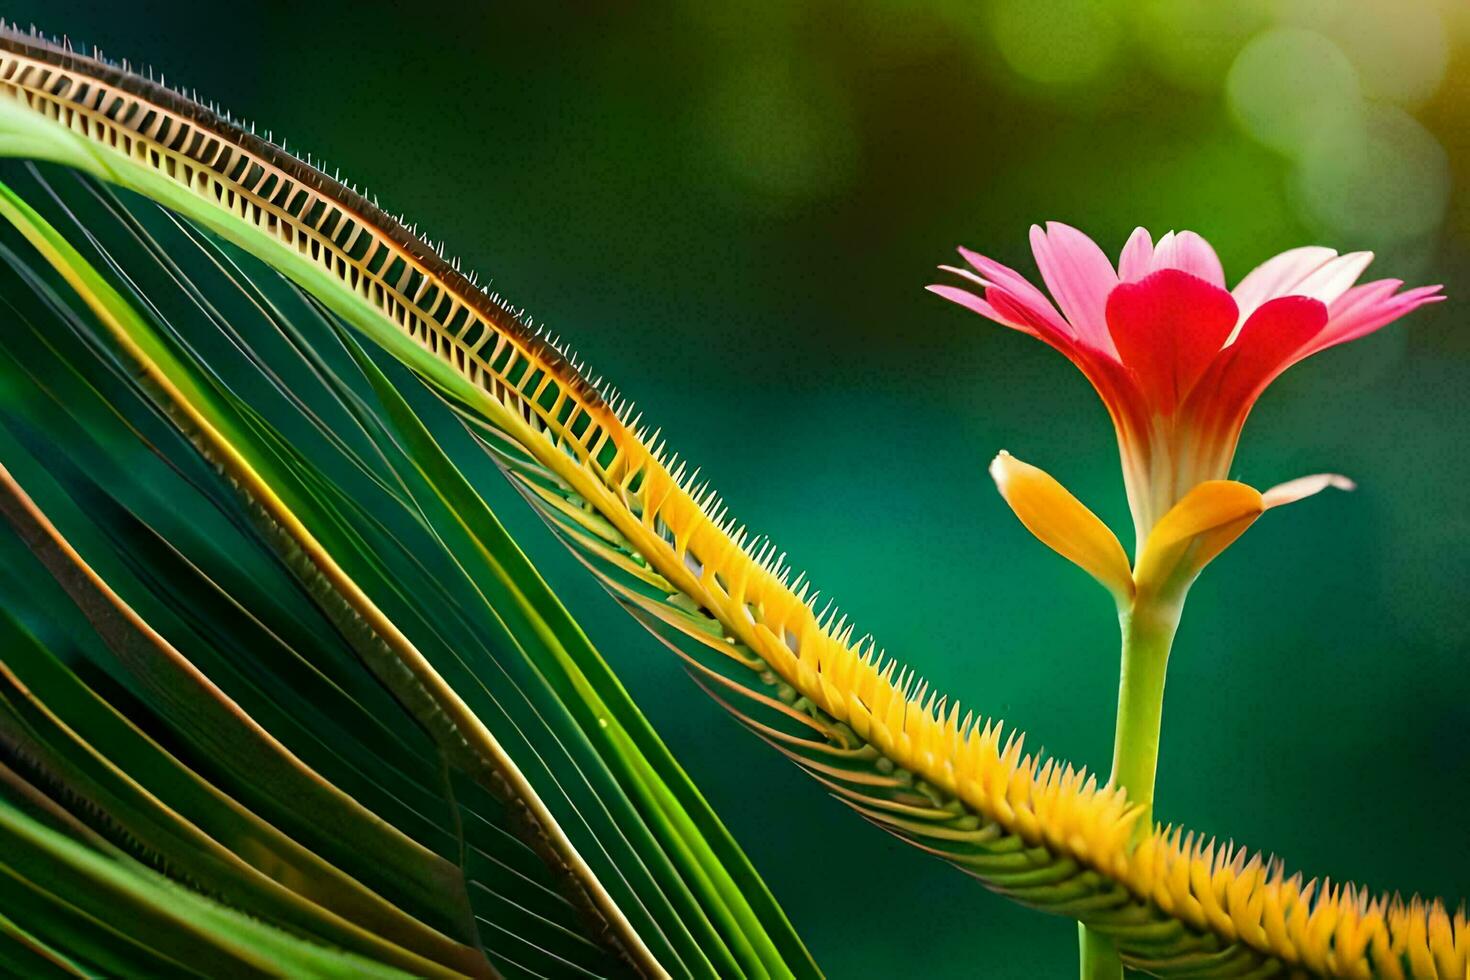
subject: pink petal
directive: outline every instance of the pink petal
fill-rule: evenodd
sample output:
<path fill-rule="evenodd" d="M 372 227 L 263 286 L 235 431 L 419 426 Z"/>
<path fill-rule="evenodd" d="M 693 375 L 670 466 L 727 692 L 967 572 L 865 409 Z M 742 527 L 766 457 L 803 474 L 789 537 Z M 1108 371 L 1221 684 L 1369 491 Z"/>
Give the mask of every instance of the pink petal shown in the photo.
<path fill-rule="evenodd" d="M 1169 233 L 1163 237 L 1154 249 L 1151 268 L 1155 272 L 1165 269 L 1175 269 L 1192 275 L 1222 289 L 1225 285 L 1223 269 L 1214 249 L 1199 235 L 1189 230 L 1177 234 Z"/>
<path fill-rule="evenodd" d="M 1073 336 L 1048 333 L 1046 324 L 1038 318 L 1034 310 L 1022 306 L 1019 301 L 1002 290 L 994 288 L 986 296 L 1003 320 L 1014 320 L 1067 357 L 1090 381 L 1106 405 L 1118 428 L 1120 440 L 1129 432 L 1136 441 L 1146 439 L 1149 423 L 1148 411 L 1140 395 L 1133 375 L 1116 357 L 1081 343 Z"/>
<path fill-rule="evenodd" d="M 1329 260 L 1304 278 L 1291 289 L 1292 294 L 1308 296 L 1330 305 L 1353 286 L 1375 257 L 1372 252 L 1363 251 L 1344 254 Z"/>
<path fill-rule="evenodd" d="M 1043 292 L 1029 282 L 1024 276 L 1007 266 L 970 249 L 961 246 L 956 249 L 964 260 L 972 266 L 987 283 L 992 283 L 1027 301 L 1028 305 L 1044 305 L 1050 302 Z"/>
<path fill-rule="evenodd" d="M 1337 256 L 1336 250 L 1317 246 L 1306 246 L 1286 251 L 1266 261 L 1245 276 L 1232 292 L 1240 311 L 1241 324 L 1263 304 L 1272 299 L 1293 293 L 1299 283 Z"/>
<path fill-rule="evenodd" d="M 988 286 L 983 297 L 963 288 L 942 284 L 931 284 L 925 288 L 940 297 L 962 306 L 992 321 L 1038 338 L 1069 355 L 1076 346 L 1076 342 L 1069 329 L 1049 307 L 1039 310 L 995 285 Z"/>
<path fill-rule="evenodd" d="M 1076 352 L 1079 346 L 1077 340 L 1069 330 L 1063 330 L 1043 313 L 997 286 L 987 290 L 986 297 L 997 315 L 997 321 L 1013 326 L 1046 342 L 1077 362 Z"/>
<path fill-rule="evenodd" d="M 1033 225 L 1030 235 L 1034 255 L 1043 279 L 1062 312 L 1085 344 L 1110 354 L 1115 352 L 1108 330 L 1105 311 L 1108 295 L 1119 282 L 1109 259 L 1089 237 L 1072 227 L 1056 222 L 1048 222 L 1045 231 Z"/>
<path fill-rule="evenodd" d="M 1121 281 L 1128 282 L 1138 281 L 1150 272 L 1154 249 L 1150 234 L 1144 227 L 1137 227 L 1126 242 L 1119 259 L 1118 274 Z"/>
<path fill-rule="evenodd" d="M 1171 415 L 1215 359 L 1236 324 L 1236 305 L 1228 292 L 1202 279 L 1176 269 L 1164 269 L 1134 283 L 1123 283 L 1113 291 L 1107 303 L 1106 319 L 1123 363 L 1130 369 L 1144 395 L 1156 412 Z"/>
<path fill-rule="evenodd" d="M 1351 288 L 1329 306 L 1329 320 L 1328 325 L 1312 347 L 1316 349 L 1342 333 L 1354 330 L 1365 322 L 1365 315 L 1370 314 L 1391 298 L 1404 282 L 1398 279 L 1385 279 L 1374 281 Z M 1362 335 L 1354 333 L 1354 337 Z"/>
<path fill-rule="evenodd" d="M 1060 331 L 1069 335 L 1074 332 L 1054 306 L 1046 295 L 1015 270 L 967 248 L 958 247 L 959 254 L 979 273 L 983 285 L 995 285 L 1005 290 L 1029 308 L 1040 313 Z"/>
<path fill-rule="evenodd" d="M 1003 319 L 987 301 L 980 296 L 958 287 L 940 284 L 932 284 L 925 286 L 926 290 L 1003 325 L 1031 332 L 1029 328 Z"/>
<path fill-rule="evenodd" d="M 978 285 L 983 288 L 988 288 L 992 283 L 971 269 L 948 265 L 939 265 L 939 269 L 968 280 Z"/>
<path fill-rule="evenodd" d="M 1419 287 L 1400 293 L 1394 293 L 1403 283 L 1399 280 L 1375 281 L 1348 289 L 1329 307 L 1329 320 L 1325 329 L 1296 359 L 1301 359 L 1331 347 L 1361 338 L 1406 315 L 1421 306 L 1444 300 L 1440 285 Z"/>

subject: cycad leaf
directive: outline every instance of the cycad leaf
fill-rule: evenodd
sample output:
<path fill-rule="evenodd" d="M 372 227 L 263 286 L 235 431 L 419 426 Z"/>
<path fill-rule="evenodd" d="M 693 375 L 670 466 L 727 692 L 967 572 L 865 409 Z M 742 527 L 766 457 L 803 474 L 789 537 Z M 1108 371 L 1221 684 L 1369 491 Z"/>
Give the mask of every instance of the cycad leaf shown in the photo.
<path fill-rule="evenodd" d="M 760 957 L 766 969 L 779 973 L 788 967 L 803 972 L 813 969 L 808 955 L 788 927 L 773 931 L 774 950 L 744 941 L 748 936 L 761 937 L 765 922 L 785 924 L 785 916 L 746 858 L 633 703 L 621 684 L 521 550 L 512 541 L 482 499 L 439 446 L 400 391 L 362 350 L 353 336 L 333 320 L 343 345 L 352 352 L 411 454 L 421 464 L 432 468 L 431 482 L 449 511 L 459 520 L 489 572 L 476 580 L 503 586 L 489 601 L 505 616 L 519 614 L 551 634 L 545 641 L 549 656 L 540 661 L 551 685 L 576 715 L 580 726 L 602 744 L 602 754 L 632 789 L 648 815 L 706 882 L 707 900 L 740 925 L 728 935 L 742 946 L 742 958 Z"/>
<path fill-rule="evenodd" d="M 556 831 L 556 824 L 550 820 L 528 823 L 523 811 L 518 805 L 507 809 L 502 808 L 497 819 L 486 821 L 477 819 L 477 824 L 499 828 L 517 827 L 534 839 L 546 829 Z M 532 943 L 528 949 L 510 951 L 507 955 L 509 962 L 524 966 L 528 961 L 534 962 L 536 956 L 545 957 L 549 968 L 557 968 L 569 961 L 555 949 L 546 949 L 543 945 Z M 355 637 L 359 645 L 371 644 L 377 640 L 376 634 L 364 629 L 361 625 L 341 617 L 341 607 L 329 607 L 325 610 L 330 618 L 333 614 L 339 616 L 335 625 L 348 631 L 349 639 L 353 639 L 353 630 L 357 631 Z M 330 491 L 328 487 L 286 483 L 298 489 L 300 499 L 307 502 L 308 506 L 318 499 L 320 494 Z M 237 417 L 223 416 L 222 421 L 224 425 L 234 425 L 237 433 L 260 431 L 259 422 L 248 417 L 243 422 Z M 206 389 L 200 381 L 181 370 L 176 376 L 187 386 L 191 386 L 196 398 L 203 399 Z M 606 961 L 606 956 L 593 945 L 594 961 L 593 974 L 600 974 L 617 968 Z M 152 342 L 154 355 L 163 358 L 169 358 L 168 349 L 155 337 L 140 333 L 145 342 Z M 503 929 L 505 934 L 497 945 L 514 947 L 519 942 L 513 929 Z M 568 941 L 581 952 L 588 943 L 579 934 L 574 936 L 575 942 Z M 574 914 L 571 921 L 570 933 L 585 928 Z M 130 315 L 124 305 L 119 304 L 114 307 L 122 315 Z M 442 712 L 436 720 L 433 713 L 435 705 L 430 704 L 430 720 L 442 721 Z M 336 598 L 334 593 L 318 588 L 318 592 L 325 592 L 328 600 Z M 560 857 L 555 856 L 555 867 L 565 867 Z M 299 561 L 299 556 L 288 552 L 287 559 Z M 457 815 L 457 822 L 463 825 L 464 815 Z M 462 786 L 458 796 L 463 797 L 466 791 Z M 546 972 L 542 969 L 527 967 L 535 972 Z M 175 368 L 182 368 L 181 362 L 174 361 Z M 376 651 L 369 645 L 369 655 L 373 655 Z M 453 751 L 454 745 L 447 746 L 447 751 Z M 312 579 L 307 575 L 306 582 L 311 583 Z M 267 529 L 267 537 L 270 537 L 271 529 Z M 484 805 L 485 800 L 479 800 L 480 805 Z M 393 664 L 389 662 L 387 667 L 392 668 Z M 514 772 L 513 765 L 508 771 Z M 495 779 L 502 778 L 496 773 Z M 464 761 L 462 756 L 459 761 Z"/>
<path fill-rule="evenodd" d="M 949 704 L 881 655 L 828 608 L 814 608 L 800 580 L 792 582 L 773 546 L 750 538 L 634 418 L 627 403 L 587 381 L 575 363 L 381 211 L 340 184 L 178 96 L 96 66 L 11 46 L 16 98 L 0 126 L 10 134 L 7 152 L 59 161 L 139 191 L 216 231 L 278 269 L 407 365 L 456 408 L 533 502 L 624 603 L 680 651 L 696 677 L 758 731 L 875 822 L 1030 904 L 1075 916 L 1116 938 L 1127 962 L 1162 976 L 1258 976 L 1303 974 L 1464 975 L 1470 955 L 1464 915 L 1452 919 L 1441 906 L 1369 900 L 1357 890 L 1307 885 L 1242 852 L 1162 829 L 1129 846 L 1135 813 L 1118 790 L 1099 789 L 1085 773 L 1024 753 L 1020 739 Z"/>
<path fill-rule="evenodd" d="M 658 937 L 660 963 L 681 964 L 676 972 L 769 975 L 810 974 L 814 968 L 766 890 L 590 646 L 481 503 L 473 509 L 462 477 L 446 491 L 451 472 L 426 430 L 406 428 L 410 413 L 400 404 L 395 422 L 363 416 L 364 432 L 372 425 L 373 448 L 403 485 L 400 502 L 440 539 L 463 534 L 465 547 L 450 547 L 451 567 L 463 574 L 514 650 L 529 658 L 512 685 L 523 721 L 504 716 L 582 825 L 582 837 L 603 853 L 597 859 L 614 872 L 626 904 L 641 918 L 637 934 Z M 419 623 L 450 658 L 467 645 L 451 643 L 446 632 L 471 628 L 461 604 L 437 619 L 420 608 L 425 594 L 406 595 L 381 559 L 397 547 L 417 561 L 386 527 L 368 528 L 379 516 L 320 476 L 311 464 L 213 375 L 192 376 L 174 351 L 185 349 L 139 324 L 136 331 L 151 346 L 145 357 L 174 363 L 184 404 L 204 406 L 232 436 L 231 446 L 248 445 L 272 475 L 269 486 L 291 496 L 294 511 L 311 515 L 313 527 L 328 530 L 332 554 L 353 554 L 355 576 L 401 603 L 393 620 Z M 489 921 L 512 946 L 523 941 L 516 927 L 551 927 L 550 935 L 568 940 L 570 955 L 530 943 L 557 968 L 586 953 L 576 924 L 551 921 L 523 897 L 470 880 L 469 897 L 479 914 L 482 903 L 520 924 L 511 930 Z M 559 781 L 523 725 L 552 726 L 554 752 L 570 753 L 572 782 Z M 525 695 L 547 684 L 562 699 L 537 707 Z M 461 686 L 495 697 L 472 673 L 461 673 Z M 432 573 L 411 578 L 441 592 L 441 585 Z M 583 963 L 580 968 L 605 972 L 607 963 Z M 359 369 L 377 371 L 357 350 Z M 519 820 L 513 808 L 501 822 Z M 555 820 L 537 820 L 536 825 L 556 827 Z M 525 954 L 506 957 L 523 966 Z M 479 718 L 495 714 L 477 707 Z M 322 328 L 341 329 L 324 319 Z M 507 627 L 504 616 L 520 617 Z"/>
<path fill-rule="evenodd" d="M 315 809 L 316 838 L 337 845 L 337 859 L 347 858 L 354 872 L 366 880 L 374 880 L 403 907 L 443 923 L 465 935 L 465 921 L 456 910 L 456 903 L 465 903 L 465 886 L 458 868 L 414 842 L 399 836 L 393 827 L 327 785 L 326 800 Z M 157 696 L 164 708 L 170 730 L 189 735 L 192 722 L 198 722 L 200 758 L 207 760 L 225 759 L 233 766 L 244 765 L 244 771 L 216 774 L 215 778 L 235 776 L 239 785 L 256 792 L 272 790 L 271 768 L 274 763 L 270 750 L 282 751 L 280 746 L 252 746 L 248 731 L 242 737 L 231 737 L 231 724 L 238 721 L 253 727 L 253 716 L 235 717 L 232 712 L 215 710 L 214 699 L 189 684 L 188 663 L 177 668 L 155 648 L 157 641 L 137 643 L 141 634 L 102 620 L 92 603 L 88 610 L 98 622 L 101 634 L 119 642 L 120 662 L 135 669 L 144 694 Z M 391 783 L 383 766 L 392 756 L 364 755 L 364 767 L 377 766 L 371 773 L 372 780 L 383 785 L 377 796 L 367 792 L 371 787 L 357 786 L 379 811 L 398 815 L 391 806 L 382 805 L 407 792 L 412 812 L 432 815 L 435 808 L 442 810 L 443 829 L 428 835 L 428 839 L 457 859 L 464 855 L 485 853 L 494 858 L 507 851 L 529 868 L 521 868 L 521 878 L 540 891 L 541 904 L 549 906 L 553 917 L 560 917 L 570 930 L 581 927 L 574 910 L 554 890 L 554 886 L 546 881 L 546 867 L 520 841 L 509 837 L 499 824 L 487 822 L 466 804 L 462 813 L 452 814 L 445 808 L 442 766 L 426 741 L 418 750 L 427 756 L 417 767 L 428 771 L 436 795 L 417 800 L 407 786 L 394 789 L 391 796 L 382 796 Z M 259 843 L 239 840 L 249 829 L 247 816 L 236 814 L 233 820 L 218 821 L 211 831 L 221 842 L 228 842 L 296 890 L 310 892 L 299 868 L 293 869 L 290 862 L 271 857 Z M 137 533 L 117 507 L 107 508 L 100 488 L 87 486 L 81 473 L 61 467 L 71 479 L 68 492 L 81 495 L 92 505 L 87 513 L 94 517 L 109 518 L 109 526 L 124 539 L 135 543 L 146 536 Z M 104 827 L 150 860 L 160 860 L 182 874 L 180 845 L 160 844 L 156 836 L 143 842 L 125 826 L 117 826 L 118 809 L 114 806 L 105 811 Z M 484 972 L 484 959 L 444 949 L 440 940 L 441 949 L 433 951 L 461 972 Z M 54 510 L 81 522 L 86 516 L 66 506 L 67 493 L 54 492 L 48 495 Z M 112 568 L 108 579 L 123 585 L 133 585 L 135 596 L 143 586 L 128 575 L 125 569 Z M 163 592 L 166 599 L 202 594 L 201 582 L 190 589 L 186 585 Z M 4 457 L 15 466 L 28 457 L 17 445 L 7 444 Z M 388 924 L 381 921 L 374 923 L 358 909 L 347 908 L 358 921 L 377 930 Z M 130 763 L 141 767 L 156 783 L 157 767 L 130 755 Z M 33 673 L 45 664 L 34 654 L 19 659 Z M 332 743 L 340 750 L 352 750 L 351 739 L 338 732 Z M 107 454 L 105 445 L 94 444 L 88 457 L 93 462 Z M 236 889 L 235 902 L 260 914 L 268 911 L 241 898 Z M 150 574 L 167 574 L 168 568 L 156 560 L 147 567 Z M 27 481 L 34 487 L 43 475 L 33 463 Z M 285 779 L 286 788 L 300 792 L 304 786 L 300 779 Z M 311 829 L 296 823 L 292 830 L 308 832 L 299 834 L 299 839 L 312 840 Z M 427 974 L 436 971 L 416 962 L 409 967 L 414 973 Z M 524 894 L 521 903 L 536 908 L 536 896 Z M 463 833 L 458 826 L 472 817 L 478 823 Z M 54 452 L 45 455 L 53 468 L 62 465 Z M 269 633 L 262 629 L 256 636 L 267 644 L 272 640 Z M 301 794 L 302 807 L 309 810 L 310 792 Z M 119 751 L 116 738 L 105 743 L 112 753 Z M 605 973 L 616 965 L 604 962 L 595 973 Z M 408 923 L 410 932 L 423 933 L 424 927 Z M 213 889 L 216 893 L 228 890 L 229 880 Z M 498 941 L 493 955 L 498 956 L 500 947 L 508 944 L 503 938 Z M 342 842 L 357 839 L 357 845 L 342 849 Z M 78 784 L 73 780 L 66 782 L 74 796 Z M 183 874 L 186 879 L 200 884 L 198 875 Z M 193 644 L 196 656 L 209 648 Z M 319 645 L 313 651 L 318 654 L 326 653 L 329 648 Z M 84 807 L 84 816 L 103 813 Z M 302 816 L 287 809 L 283 814 L 288 818 Z M 451 795 L 447 800 L 456 807 L 462 805 Z M 588 946 L 587 941 L 577 936 L 578 946 Z M 99 541 L 88 551 L 99 554 Z M 363 726 L 371 732 L 372 724 L 365 718 Z M 63 574 L 74 565 L 59 565 Z M 562 962 L 550 954 L 547 963 Z M 469 941 L 473 942 L 474 927 L 469 927 Z M 84 594 L 76 596 L 86 609 Z M 127 644 L 134 644 L 139 648 L 127 652 Z M 155 607 L 155 612 L 167 616 L 166 610 Z M 75 400 L 68 403 L 74 409 L 81 407 Z M 393 856 L 401 851 L 405 857 L 400 861 Z M 531 959 L 521 954 L 517 963 Z M 177 634 L 181 627 L 176 626 L 168 632 Z M 117 701 L 118 694 L 114 691 L 109 700 Z M 424 827 L 415 826 L 416 832 L 425 833 Z M 305 789 L 312 789 L 311 781 L 305 782 Z M 294 775 L 288 765 L 285 776 Z M 593 951 L 606 958 L 594 945 Z M 341 766 L 334 767 L 340 778 Z M 94 414 L 92 422 L 101 421 Z M 342 943 L 340 937 L 328 936 Z M 14 655 L 22 653 L 12 647 Z M 85 439 L 79 448 L 86 448 Z"/>

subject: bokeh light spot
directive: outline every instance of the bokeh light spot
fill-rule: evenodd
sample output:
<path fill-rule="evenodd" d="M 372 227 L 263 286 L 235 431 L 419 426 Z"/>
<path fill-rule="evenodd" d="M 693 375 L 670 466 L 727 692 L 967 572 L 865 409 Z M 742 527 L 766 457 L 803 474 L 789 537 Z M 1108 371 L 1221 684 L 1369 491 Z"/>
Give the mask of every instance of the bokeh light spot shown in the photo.
<path fill-rule="evenodd" d="M 1121 31 L 1109 5 L 1090 0 L 1056 0 L 1041 4 L 1033 0 L 998 0 L 990 10 L 991 31 L 1002 57 L 1015 72 L 1028 80 L 1050 86 L 1073 86 L 1094 80 L 1112 64 L 1118 52 Z"/>
<path fill-rule="evenodd" d="M 1252 40 L 1236 58 L 1227 78 L 1227 96 L 1232 113 L 1247 132 L 1268 146 L 1295 158 L 1310 150 L 1324 133 L 1339 131 L 1361 112 L 1361 94 L 1355 69 L 1344 53 L 1330 40 L 1317 33 L 1297 28 L 1275 28 Z"/>
<path fill-rule="evenodd" d="M 1421 104 L 1432 97 L 1443 79 L 1449 62 L 1449 40 L 1443 17 L 1425 0 L 1378 0 L 1352 8 L 1351 14 L 1341 14 L 1330 32 L 1356 67 L 1364 95 L 1408 105 Z"/>
<path fill-rule="evenodd" d="M 1369 105 L 1357 122 L 1345 124 L 1323 135 L 1300 161 L 1295 178 L 1296 195 L 1307 215 L 1331 231 L 1347 235 L 1364 244 L 1389 243 L 1428 234 L 1441 222 L 1449 197 L 1451 178 L 1448 156 L 1433 135 L 1405 111 L 1389 105 Z"/>

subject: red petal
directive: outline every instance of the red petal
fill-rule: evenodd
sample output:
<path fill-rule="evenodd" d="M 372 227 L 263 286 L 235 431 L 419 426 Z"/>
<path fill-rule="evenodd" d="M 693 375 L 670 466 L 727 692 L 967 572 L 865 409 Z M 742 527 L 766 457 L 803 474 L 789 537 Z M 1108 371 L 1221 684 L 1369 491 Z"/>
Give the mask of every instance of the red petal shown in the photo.
<path fill-rule="evenodd" d="M 1216 357 L 1237 322 L 1237 308 L 1230 293 L 1201 279 L 1174 269 L 1163 269 L 1135 283 L 1124 283 L 1113 290 L 1107 301 L 1106 320 L 1123 363 L 1130 369 L 1154 411 L 1170 416 Z"/>
<path fill-rule="evenodd" d="M 1192 415 L 1205 425 L 1225 424 L 1234 426 L 1240 424 L 1265 387 L 1297 359 L 1297 354 L 1321 332 L 1327 321 L 1327 307 L 1318 300 L 1300 296 L 1288 296 L 1269 301 L 1258 308 L 1244 324 L 1237 338 L 1216 360 L 1191 396 L 1189 408 Z"/>
<path fill-rule="evenodd" d="M 1222 365 L 1222 392 L 1263 388 L 1291 363 L 1293 356 L 1323 329 L 1327 320 L 1327 308 L 1321 301 L 1303 296 L 1288 296 L 1269 301 L 1256 310 L 1243 326 L 1239 335 L 1229 349 Z"/>

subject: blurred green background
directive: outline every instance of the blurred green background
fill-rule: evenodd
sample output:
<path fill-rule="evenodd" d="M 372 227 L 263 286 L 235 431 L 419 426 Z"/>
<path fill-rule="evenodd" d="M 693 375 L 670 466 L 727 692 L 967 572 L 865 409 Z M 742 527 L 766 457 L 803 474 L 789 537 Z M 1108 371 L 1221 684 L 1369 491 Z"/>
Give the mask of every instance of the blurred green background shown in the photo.
<path fill-rule="evenodd" d="M 1325 496 L 1260 521 L 1195 588 L 1172 662 L 1158 792 L 1158 817 L 1280 854 L 1296 869 L 1460 901 L 1470 895 L 1466 742 L 1470 729 L 1470 515 L 1470 335 L 1461 326 L 1470 226 L 1470 7 L 1448 0 L 1254 2 L 1053 0 L 461 4 L 9 1 L 4 15 L 142 63 L 328 160 L 479 269 L 629 393 L 754 528 L 770 532 L 824 590 L 937 687 L 1031 732 L 1030 745 L 1107 770 L 1117 664 L 1110 602 L 1084 575 L 1031 540 L 993 492 L 984 465 L 1002 447 L 1050 470 L 1121 532 L 1130 529 L 1110 425 L 1085 380 L 1050 351 L 920 291 L 961 242 L 1032 273 L 1025 230 L 1048 217 L 1079 225 L 1115 254 L 1132 226 L 1197 229 L 1218 247 L 1232 281 L 1275 251 L 1310 242 L 1379 252 L 1372 275 L 1445 283 L 1452 301 L 1291 372 L 1272 389 L 1249 424 L 1236 471 L 1258 487 L 1321 469 L 1355 476 L 1360 492 Z M 869 827 L 736 725 L 580 570 L 504 485 L 485 487 L 750 854 L 831 976 L 1068 976 L 1076 969 L 1072 924 L 1026 912 Z"/>

